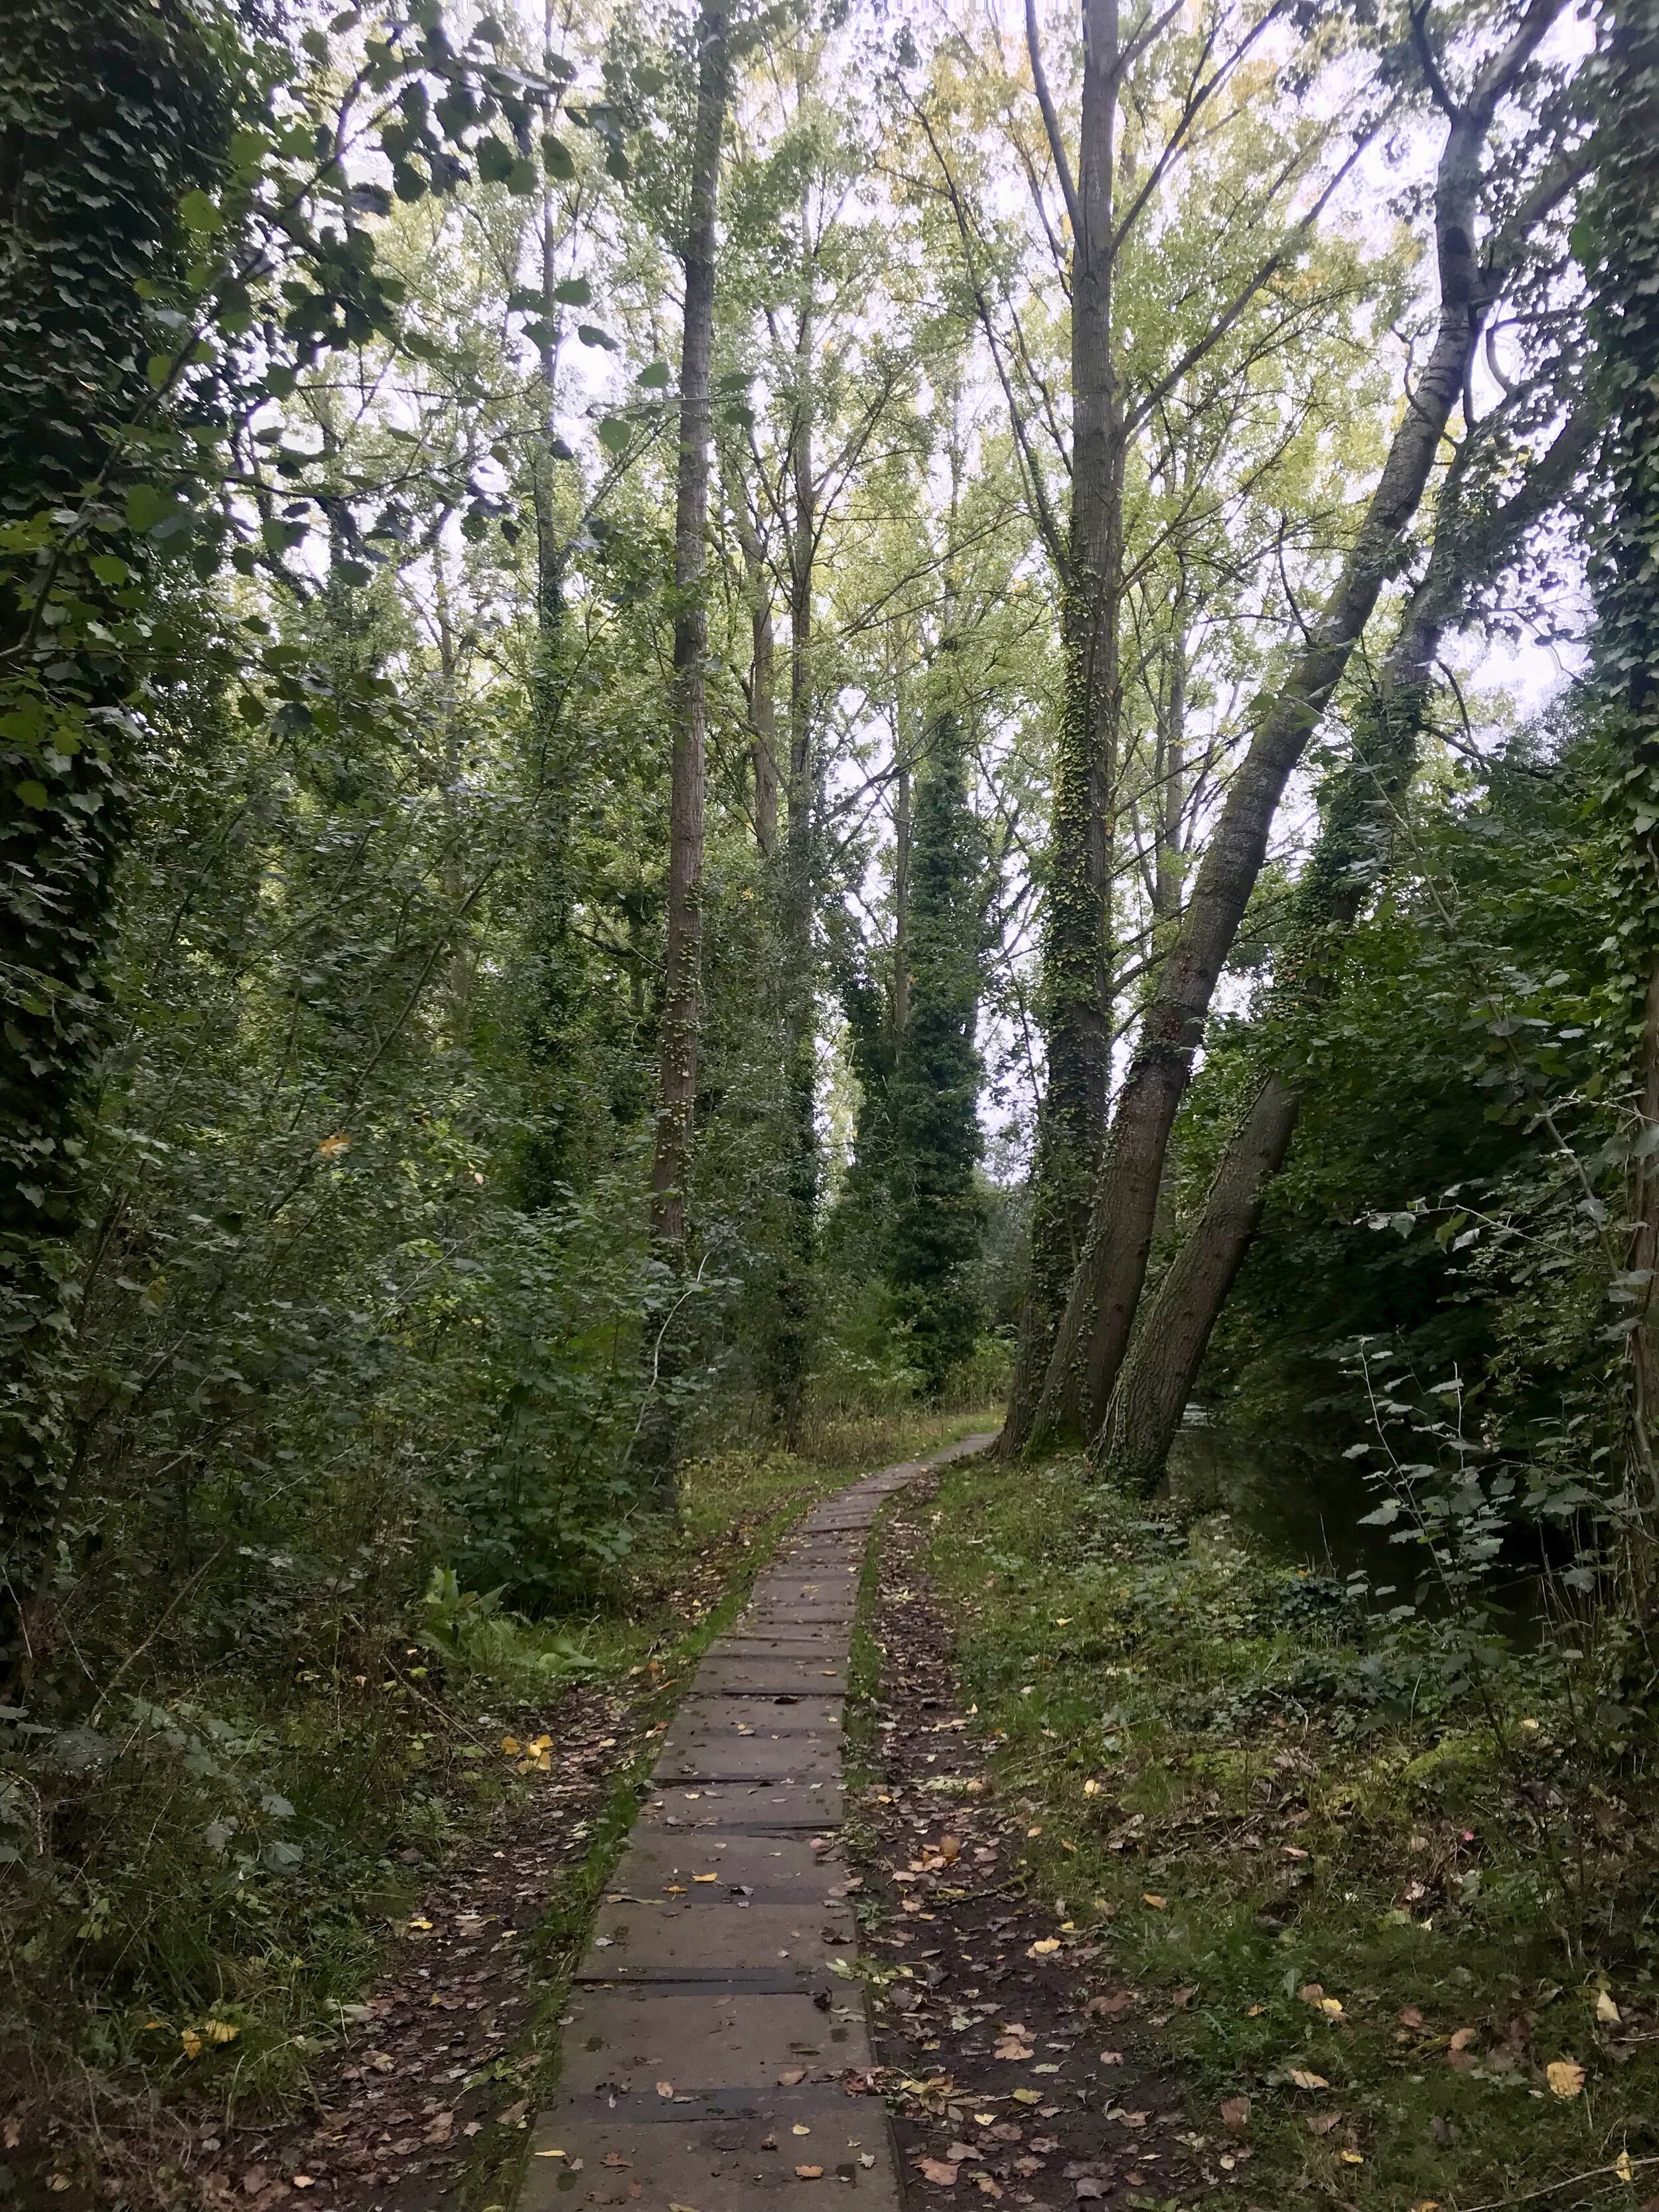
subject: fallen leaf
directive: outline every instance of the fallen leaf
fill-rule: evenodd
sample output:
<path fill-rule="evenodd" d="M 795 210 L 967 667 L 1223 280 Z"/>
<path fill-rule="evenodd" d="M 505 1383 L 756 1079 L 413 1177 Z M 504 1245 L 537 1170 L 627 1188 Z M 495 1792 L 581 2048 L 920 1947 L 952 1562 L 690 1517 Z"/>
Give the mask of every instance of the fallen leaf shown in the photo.
<path fill-rule="evenodd" d="M 1545 2069 L 1548 2088 L 1558 2098 L 1568 2100 L 1577 2096 L 1583 2088 L 1585 2078 L 1583 2068 L 1573 2060 L 1557 2060 L 1548 2063 Z"/>
<path fill-rule="evenodd" d="M 672 2081 L 659 2081 L 655 2085 L 656 2093 L 659 2098 L 666 2100 L 673 2098 L 674 2091 Z"/>
<path fill-rule="evenodd" d="M 1012 2039 L 996 2045 L 993 2055 L 996 2059 L 1012 2062 L 1027 2062 L 1033 2057 L 1033 2050 Z"/>
<path fill-rule="evenodd" d="M 453 2128 L 455 2115 L 453 2110 L 445 2110 L 436 2115 L 426 2130 L 424 2140 L 428 2145 L 441 2145 L 448 2142 Z"/>
<path fill-rule="evenodd" d="M 810 2126 L 799 2123 L 793 2124 L 792 2132 L 795 2136 L 800 2137 L 810 2135 L 811 2131 Z"/>
<path fill-rule="evenodd" d="M 696 2209 L 687 2204 L 676 2203 L 671 2200 L 669 2207 L 669 2212 L 695 2212 Z"/>
<path fill-rule="evenodd" d="M 942 1838 L 939 1847 L 940 1856 L 948 1863 L 953 1862 L 959 1857 L 962 1847 L 960 1839 L 956 1836 L 947 1834 Z"/>
<path fill-rule="evenodd" d="M 613 2149 L 606 2153 L 599 2162 L 608 2168 L 617 2169 L 629 2167 L 632 2163 Z"/>
<path fill-rule="evenodd" d="M 1628 2184 L 1634 2179 L 1634 2166 L 1627 2150 L 1621 2150 L 1613 2166 L 1614 2175 L 1622 2182 Z"/>
<path fill-rule="evenodd" d="M 718 1871 L 699 1875 L 694 1875 L 692 1878 L 694 1883 L 703 1884 L 712 1884 L 719 1880 Z"/>
<path fill-rule="evenodd" d="M 1473 2027 L 1463 2027 L 1454 2032 L 1449 2040 L 1449 2049 L 1454 2052 L 1463 2052 L 1476 2040 L 1477 2032 Z"/>
<path fill-rule="evenodd" d="M 496 2124 L 505 2127 L 520 2127 L 525 2124 L 528 2108 L 528 2100 L 520 2100 L 495 2116 Z"/>
<path fill-rule="evenodd" d="M 805 2080 L 806 2069 L 803 2068 L 793 2068 L 784 2071 L 778 2075 L 777 2079 L 779 2086 L 793 2086 Z"/>
<path fill-rule="evenodd" d="M 937 2159 L 921 2158 L 914 2162 L 925 2179 L 936 2187 L 949 2188 L 956 2186 L 958 2169 L 956 2164 Z"/>
<path fill-rule="evenodd" d="M 994 2199 L 1000 2199 L 1004 2193 L 1000 2185 L 987 2173 L 981 2173 L 974 2177 L 975 2185 L 985 2195 Z"/>
<path fill-rule="evenodd" d="M 237 2039 L 240 2032 L 239 2027 L 230 2022 L 217 2019 L 210 2019 L 204 2024 L 202 2033 L 206 2040 L 216 2045 L 224 2045 Z"/>
<path fill-rule="evenodd" d="M 297 2189 L 307 2189 L 314 2185 L 314 2177 L 296 2172 L 291 2176 L 292 2185 Z"/>
<path fill-rule="evenodd" d="M 270 2176 L 268 2168 L 254 2166 L 246 2170 L 241 2177 L 241 2185 L 245 2192 L 251 2196 L 256 2196 L 265 2187 Z"/>
<path fill-rule="evenodd" d="M 1028 1948 L 1027 1956 L 1037 1958 L 1048 1957 L 1058 1952 L 1061 1947 L 1058 1938 L 1049 1937 L 1036 1940 Z"/>
<path fill-rule="evenodd" d="M 1293 2086 L 1304 2090 L 1326 2090 L 1331 2086 L 1325 2078 L 1310 2070 L 1297 2068 L 1286 2069 L 1286 2077 Z"/>
<path fill-rule="evenodd" d="M 1219 2115 L 1224 2124 L 1231 2132 L 1242 2133 L 1248 2128 L 1251 2112 L 1251 2100 L 1247 2096 L 1237 2096 L 1223 2100 L 1219 2107 Z"/>
<path fill-rule="evenodd" d="M 1425 2025 L 1425 2015 L 1419 2008 L 1413 2004 L 1402 2008 L 1397 2015 L 1400 2025 L 1409 2029 L 1421 2029 Z"/>
<path fill-rule="evenodd" d="M 510 1757 L 519 1756 L 522 1747 L 519 1740 L 511 1735 L 506 1735 L 501 1741 L 501 1750 L 504 1755 Z"/>
<path fill-rule="evenodd" d="M 1150 1908 L 1161 1911 L 1166 1909 L 1167 1900 L 1163 1895 L 1152 1893 L 1143 1893 L 1143 1903 Z"/>
<path fill-rule="evenodd" d="M 1073 2185 L 1076 2198 L 1080 2201 L 1103 2201 L 1105 2194 L 1104 2187 L 1098 2177 L 1092 2175 L 1083 2175 L 1077 2178 Z"/>
<path fill-rule="evenodd" d="M 1019 2088 L 1012 2092 L 1013 2100 L 1023 2104 L 1035 2105 L 1040 2102 L 1042 2093 L 1035 2089 Z"/>
<path fill-rule="evenodd" d="M 1090 1778 L 1083 1784 L 1083 1795 L 1090 1797 L 1102 1794 L 1103 1785 L 1097 1778 Z"/>
<path fill-rule="evenodd" d="M 194 2030 L 187 2027 L 180 2030 L 180 2043 L 187 2057 L 192 2060 L 199 2055 L 204 2046 L 202 2037 Z"/>
<path fill-rule="evenodd" d="M 1598 1996 L 1595 2009 L 1597 2021 L 1606 2024 L 1620 2025 L 1621 2018 L 1620 2008 L 1608 1992 L 1603 1990 Z"/>
<path fill-rule="evenodd" d="M 795 2166 L 794 2171 L 796 2177 L 802 2179 L 813 2180 L 822 2178 L 823 2169 L 820 2165 L 802 2165 Z"/>
<path fill-rule="evenodd" d="M 1352 2166 L 1357 2166 L 1364 2163 L 1362 2154 L 1345 2148 L 1340 2154 L 1341 2162 Z"/>
<path fill-rule="evenodd" d="M 1123 2064 L 1123 2055 L 1121 2051 L 1103 2051 L 1099 2054 L 1101 2064 L 1107 2066 L 1117 2066 Z"/>
<path fill-rule="evenodd" d="M 1341 2002 L 1333 1997 L 1327 1996 L 1320 1999 L 1318 2008 L 1328 2019 L 1334 2020 L 1343 2016 L 1344 2008 Z"/>
<path fill-rule="evenodd" d="M 1331 2132 L 1340 2122 L 1341 2115 L 1339 2112 L 1304 2115 L 1304 2123 L 1309 2131 L 1316 2137 L 1322 2137 Z"/>

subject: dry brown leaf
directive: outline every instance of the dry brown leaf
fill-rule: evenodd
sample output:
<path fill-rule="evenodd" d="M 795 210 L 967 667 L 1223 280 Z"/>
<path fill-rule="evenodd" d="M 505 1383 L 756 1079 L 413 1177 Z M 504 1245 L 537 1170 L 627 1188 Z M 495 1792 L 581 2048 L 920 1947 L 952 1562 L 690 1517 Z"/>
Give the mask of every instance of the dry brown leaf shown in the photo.
<path fill-rule="evenodd" d="M 655 2085 L 656 2093 L 659 2098 L 666 2100 L 672 2099 L 674 2094 L 672 2081 L 658 2081 Z"/>
<path fill-rule="evenodd" d="M 1224 2124 L 1231 2132 L 1242 2133 L 1248 2128 L 1251 2112 L 1251 2100 L 1247 2096 L 1237 2096 L 1223 2100 L 1219 2107 L 1219 2115 Z"/>
<path fill-rule="evenodd" d="M 914 2161 L 924 2179 L 934 2186 L 944 2188 L 954 2187 L 957 2179 L 957 2167 L 956 2164 L 942 2160 L 924 2157 Z"/>
<path fill-rule="evenodd" d="M 1340 2112 L 1326 2112 L 1304 2115 L 1306 2128 L 1316 2137 L 1322 2137 L 1331 2132 L 1340 2122 L 1341 2117 Z"/>
<path fill-rule="evenodd" d="M 1143 1903 L 1150 1908 L 1161 1911 L 1166 1909 L 1167 1900 L 1165 1897 L 1160 1894 L 1151 1893 L 1143 1893 Z"/>
<path fill-rule="evenodd" d="M 1477 2030 L 1471 2027 L 1464 2027 L 1455 2030 L 1448 2041 L 1450 2051 L 1460 2052 L 1466 2051 L 1476 2040 Z"/>
<path fill-rule="evenodd" d="M 1326 2090 L 1331 2086 L 1325 2078 L 1310 2070 L 1297 2068 L 1286 2069 L 1286 2077 L 1293 2086 L 1304 2090 Z"/>
<path fill-rule="evenodd" d="M 796 2177 L 802 2179 L 813 2180 L 822 2178 L 823 2170 L 821 2166 L 803 2164 L 795 2166 L 794 2171 Z"/>
<path fill-rule="evenodd" d="M 786 2069 L 778 2075 L 777 2080 L 780 2086 L 793 2086 L 802 2081 L 805 2077 L 806 2069 L 802 2066 Z"/>
<path fill-rule="evenodd" d="M 1425 2016 L 1420 2008 L 1414 2005 L 1408 2005 L 1401 2009 L 1397 2016 L 1400 2025 L 1409 2029 L 1421 2029 L 1425 2024 Z"/>
<path fill-rule="evenodd" d="M 961 1839 L 955 1836 L 947 1834 L 941 1838 L 939 1848 L 941 1857 L 947 1863 L 954 1862 L 959 1857 L 962 1847 Z"/>

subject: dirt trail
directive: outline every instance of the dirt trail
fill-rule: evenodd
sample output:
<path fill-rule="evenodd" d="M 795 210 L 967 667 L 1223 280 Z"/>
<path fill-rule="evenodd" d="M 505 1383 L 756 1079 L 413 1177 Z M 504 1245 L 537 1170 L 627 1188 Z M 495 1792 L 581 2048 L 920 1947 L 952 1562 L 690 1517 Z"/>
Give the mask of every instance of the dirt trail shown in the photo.
<path fill-rule="evenodd" d="M 872 1778 L 850 1807 L 857 1836 L 860 1915 L 881 1984 L 876 2013 L 879 2080 L 896 2107 L 896 2132 L 913 2207 L 949 2212 L 988 2197 L 1022 2209 L 1160 2204 L 1195 2185 L 1176 2090 L 1158 2075 L 1150 2033 L 1159 2022 L 1115 1973 L 1109 1926 L 1096 1925 L 1088 1897 L 1050 1900 L 1028 1894 L 1021 1849 L 1038 1815 L 996 1792 L 974 1715 L 957 1701 L 948 1622 L 925 1581 L 926 1505 L 938 1484 L 918 1485 L 884 1534 L 875 1638 L 882 1656 Z M 1223 2154 L 1229 2178 L 1243 2182 L 1247 2148 Z"/>

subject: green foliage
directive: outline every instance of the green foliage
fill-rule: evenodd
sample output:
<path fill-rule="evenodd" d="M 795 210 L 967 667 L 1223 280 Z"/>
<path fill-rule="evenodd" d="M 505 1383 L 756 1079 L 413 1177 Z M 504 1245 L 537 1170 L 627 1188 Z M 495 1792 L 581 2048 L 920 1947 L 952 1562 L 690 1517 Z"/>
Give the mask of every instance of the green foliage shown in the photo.
<path fill-rule="evenodd" d="M 975 1042 L 984 928 L 985 889 L 981 834 L 968 802 L 964 737 L 957 714 L 946 709 L 932 723 L 924 769 L 918 780 L 906 957 L 909 971 L 908 1017 L 898 1036 L 887 1103 L 891 1207 L 886 1261 L 898 1312 L 907 1322 L 927 1395 L 938 1397 L 952 1370 L 971 1353 L 981 1322 L 973 1275 L 984 1231 L 984 1209 L 975 1176 L 982 1148 L 977 1112 L 982 1072 Z"/>

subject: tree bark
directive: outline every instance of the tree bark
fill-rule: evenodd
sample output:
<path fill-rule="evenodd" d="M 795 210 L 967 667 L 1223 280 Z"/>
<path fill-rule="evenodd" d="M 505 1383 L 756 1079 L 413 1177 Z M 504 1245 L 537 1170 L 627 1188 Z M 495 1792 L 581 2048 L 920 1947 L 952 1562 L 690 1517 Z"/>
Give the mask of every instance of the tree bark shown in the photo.
<path fill-rule="evenodd" d="M 1352 758 L 1338 776 L 1317 845 L 1298 887 L 1285 951 L 1286 979 L 1268 1001 L 1267 1024 L 1287 1030 L 1278 1065 L 1267 1074 L 1227 1144 L 1199 1219 L 1187 1236 L 1143 1313 L 1115 1382 L 1095 1450 L 1096 1462 L 1124 1486 L 1149 1492 L 1160 1475 L 1218 1317 L 1261 1224 L 1269 1183 L 1286 1159 L 1298 1120 L 1310 1021 L 1336 985 L 1334 957 L 1376 881 L 1377 849 L 1388 843 L 1388 818 L 1412 779 L 1443 636 L 1462 618 L 1476 592 L 1499 575 L 1525 535 L 1570 490 L 1595 435 L 1595 413 L 1581 404 L 1514 495 L 1492 515 L 1466 529 L 1452 485 L 1443 496 L 1430 562 L 1410 604 Z"/>
<path fill-rule="evenodd" d="M 1005 1443 L 1017 1444 L 1037 1405 L 1064 1297 L 1083 1249 L 1106 1120 L 1111 1055 L 1109 912 L 1121 688 L 1120 617 L 1125 429 L 1113 331 L 1115 128 L 1121 74 L 1118 0 L 1085 0 L 1082 115 L 1073 213 L 1071 371 L 1073 406 L 1072 497 L 1061 611 L 1064 692 L 1054 781 L 1043 962 L 1043 1012 L 1048 1066 L 1034 1166 L 1030 1271 L 1021 1318 Z M 1027 0 L 1026 37 L 1052 134 L 1055 130 L 1043 80 L 1034 0 Z M 1055 161 L 1066 176 L 1056 136 Z"/>
<path fill-rule="evenodd" d="M 1235 776 L 1198 873 L 1186 916 L 1141 1024 L 1135 1054 L 1114 1116 L 1083 1258 L 1073 1279 L 1029 1442 L 1097 1433 L 1124 1356 L 1145 1275 L 1168 1142 L 1217 982 L 1262 866 L 1275 810 L 1365 627 L 1425 492 L 1443 432 L 1465 386 L 1485 315 L 1501 286 L 1502 272 L 1479 261 L 1474 242 L 1482 187 L 1481 155 L 1497 106 L 1559 13 L 1563 0 L 1531 0 L 1508 45 L 1483 67 L 1466 102 L 1453 111 L 1437 178 L 1435 222 L 1440 303 L 1435 343 L 1339 579 L 1286 680 L 1255 708 L 1255 734 Z"/>
<path fill-rule="evenodd" d="M 686 1230 L 686 1184 L 691 1151 L 697 1074 L 705 784 L 707 615 L 703 591 L 711 428 L 710 402 L 719 178 L 729 76 L 725 0 L 705 0 L 698 21 L 698 97 L 688 227 L 684 255 L 684 288 L 674 581 L 673 713 L 666 963 L 662 1019 L 660 1097 L 653 1175 L 652 1232 L 659 1249 L 678 1266 L 683 1255 Z"/>

